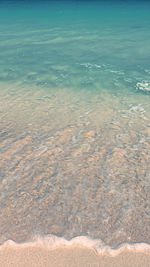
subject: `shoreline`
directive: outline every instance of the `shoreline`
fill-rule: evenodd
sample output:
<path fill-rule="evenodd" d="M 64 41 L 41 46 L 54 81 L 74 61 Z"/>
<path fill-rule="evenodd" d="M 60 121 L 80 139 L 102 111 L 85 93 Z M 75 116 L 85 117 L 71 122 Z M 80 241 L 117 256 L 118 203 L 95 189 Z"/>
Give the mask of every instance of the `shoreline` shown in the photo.
<path fill-rule="evenodd" d="M 102 240 L 98 239 L 92 239 L 87 236 L 78 236 L 68 240 L 64 238 L 49 234 L 50 235 L 42 236 L 35 236 L 30 240 L 32 241 L 27 241 L 20 243 L 18 243 L 12 240 L 8 240 L 1 244 L 0 247 L 0 251 L 7 247 L 11 248 L 20 249 L 28 248 L 33 247 L 37 247 L 49 249 L 53 250 L 62 247 L 66 248 L 71 247 L 84 247 L 87 249 L 91 249 L 96 252 L 95 253 L 99 255 L 103 255 L 105 254 L 109 256 L 115 257 L 121 253 L 125 250 L 133 252 L 139 252 L 146 253 L 150 254 L 150 244 L 144 243 L 145 242 L 136 243 L 128 242 L 122 243 L 114 248 L 104 243 Z"/>
<path fill-rule="evenodd" d="M 138 266 L 146 267 L 150 266 L 150 245 L 142 243 L 130 244 L 124 244 L 120 245 L 117 249 L 113 249 L 108 246 L 104 246 L 100 240 L 92 240 L 86 237 L 76 237 L 69 241 L 55 236 L 49 236 L 41 238 L 36 238 L 36 240 L 32 242 L 24 243 L 19 244 L 9 240 L 5 242 L 0 247 L 0 266 L 5 267 L 29 267 L 27 266 L 36 267 L 106 267 L 104 266 L 113 267 L 140 267 Z"/>

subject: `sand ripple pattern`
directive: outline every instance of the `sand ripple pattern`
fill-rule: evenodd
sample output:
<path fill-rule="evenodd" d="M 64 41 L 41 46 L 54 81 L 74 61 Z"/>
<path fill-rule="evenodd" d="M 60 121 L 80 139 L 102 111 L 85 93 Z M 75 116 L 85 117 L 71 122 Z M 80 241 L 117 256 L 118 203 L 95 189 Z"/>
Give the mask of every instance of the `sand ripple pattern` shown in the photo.
<path fill-rule="evenodd" d="M 94 239 L 100 239 L 106 244 L 113 247 L 125 242 L 141 242 L 150 243 L 150 169 L 149 165 L 150 159 L 150 138 L 149 115 L 147 107 L 147 95 L 141 96 L 137 95 L 138 101 L 133 96 L 127 104 L 126 97 L 119 98 L 113 95 L 99 93 L 95 96 L 87 95 L 85 99 L 84 92 L 76 93 L 67 89 L 50 92 L 34 90 L 34 94 L 29 90 L 18 91 L 17 95 L 1 94 L 0 175 L 0 243 L 12 238 L 16 243 L 30 240 L 33 236 L 50 234 L 70 239 L 76 236 L 87 236 Z"/>

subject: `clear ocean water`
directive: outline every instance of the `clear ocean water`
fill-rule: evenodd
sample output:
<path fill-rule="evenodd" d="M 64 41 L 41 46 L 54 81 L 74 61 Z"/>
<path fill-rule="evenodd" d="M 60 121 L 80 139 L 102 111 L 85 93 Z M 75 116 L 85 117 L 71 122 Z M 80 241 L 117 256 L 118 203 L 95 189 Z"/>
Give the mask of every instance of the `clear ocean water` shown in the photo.
<path fill-rule="evenodd" d="M 138 243 L 142 242 L 150 244 L 150 1 L 137 1 L 0 1 L 0 8 L 0 243 L 10 239 L 20 243 L 31 240 L 35 236 L 54 235 L 68 240 L 77 236 L 86 236 L 92 239 L 100 239 L 105 244 L 115 248 L 122 243 Z"/>

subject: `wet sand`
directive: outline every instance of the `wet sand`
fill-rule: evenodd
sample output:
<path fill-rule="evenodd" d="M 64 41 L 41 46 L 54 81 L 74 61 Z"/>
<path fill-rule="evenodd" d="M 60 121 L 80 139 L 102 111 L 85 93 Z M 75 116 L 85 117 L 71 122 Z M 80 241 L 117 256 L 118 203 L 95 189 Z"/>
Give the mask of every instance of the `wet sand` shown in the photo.
<path fill-rule="evenodd" d="M 58 247 L 54 249 L 46 248 L 42 246 L 38 245 L 13 246 L 8 244 L 1 247 L 0 252 L 0 266 L 5 267 L 66 267 L 125 267 L 138 267 L 143 266 L 141 267 L 146 267 L 150 266 L 150 253 L 142 251 L 138 252 L 131 250 L 124 249 L 122 252 L 115 256 L 107 255 L 109 254 L 104 254 L 98 255 L 94 249 L 87 248 L 80 246 L 76 245 L 68 246 L 69 247 L 64 246 Z"/>

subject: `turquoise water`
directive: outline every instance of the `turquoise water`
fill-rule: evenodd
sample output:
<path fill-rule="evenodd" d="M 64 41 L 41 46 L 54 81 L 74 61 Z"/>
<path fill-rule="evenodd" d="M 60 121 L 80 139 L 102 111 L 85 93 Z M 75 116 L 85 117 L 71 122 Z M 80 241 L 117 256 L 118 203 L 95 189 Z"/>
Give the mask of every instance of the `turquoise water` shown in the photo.
<path fill-rule="evenodd" d="M 15 242 L 26 242 L 36 235 L 46 235 L 51 234 L 69 239 L 78 236 L 87 236 L 94 239 L 101 239 L 105 244 L 115 247 L 124 242 L 141 242 L 150 243 L 150 139 L 150 1 L 144 1 L 12 1 L 1 1 L 0 6 L 0 182 L 0 243 L 12 238 Z"/>

